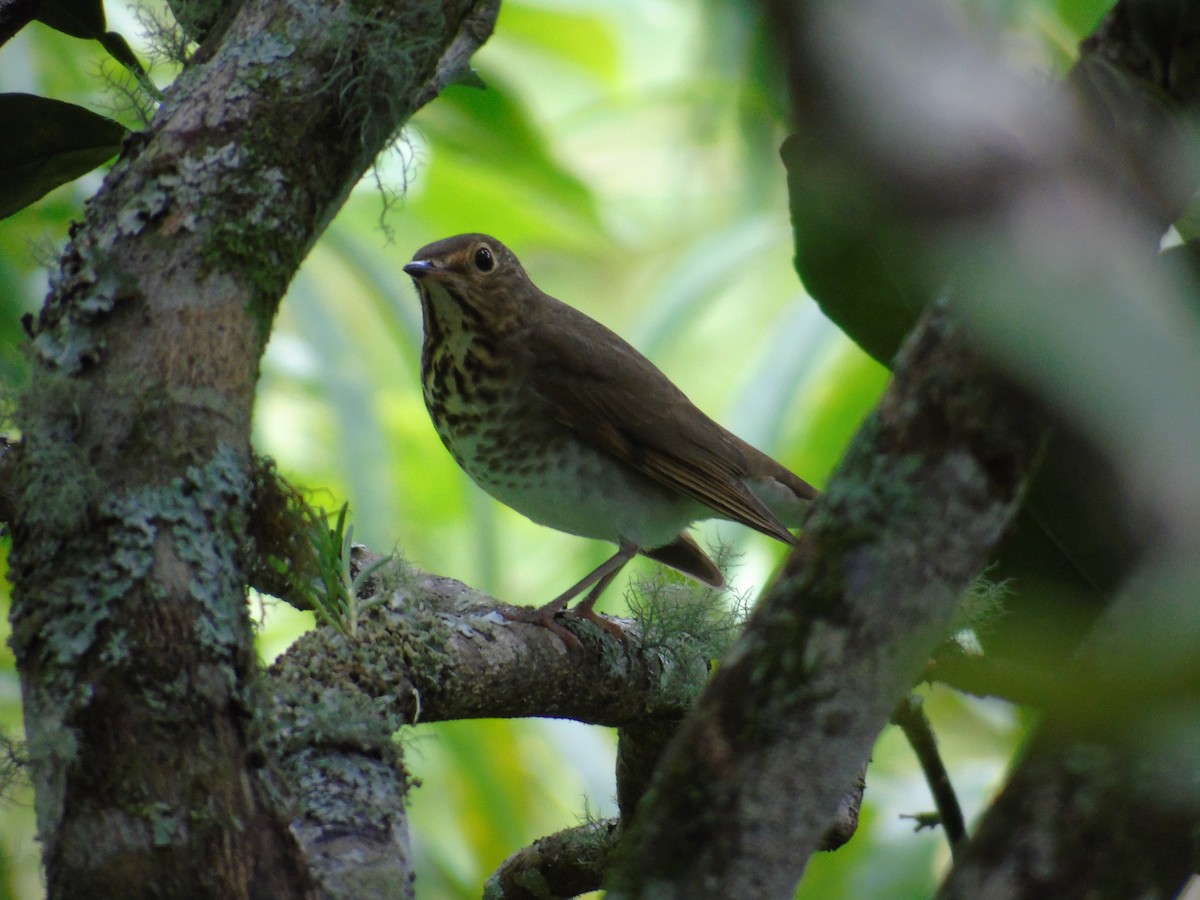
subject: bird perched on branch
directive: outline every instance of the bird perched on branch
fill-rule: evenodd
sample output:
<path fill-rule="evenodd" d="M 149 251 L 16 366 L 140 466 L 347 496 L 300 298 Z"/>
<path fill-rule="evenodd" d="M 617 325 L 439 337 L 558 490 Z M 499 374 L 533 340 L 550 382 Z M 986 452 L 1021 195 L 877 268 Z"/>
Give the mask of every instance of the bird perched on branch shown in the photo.
<path fill-rule="evenodd" d="M 810 485 L 706 416 L 653 364 L 610 329 L 536 288 L 510 249 L 486 234 L 463 234 L 424 246 L 405 268 L 420 294 L 424 328 L 421 373 L 425 402 L 440 438 L 462 468 L 487 493 L 536 522 L 578 536 L 609 541 L 619 547 L 612 557 L 546 605 L 507 618 L 543 624 L 574 645 L 578 640 L 554 620 L 572 598 L 588 591 L 574 612 L 624 640 L 619 626 L 594 614 L 596 600 L 630 558 L 640 553 L 714 586 L 724 586 L 723 574 L 685 531 L 696 520 L 717 517 L 739 522 L 788 544 L 796 541 L 787 528 L 799 526 L 817 492 Z"/>

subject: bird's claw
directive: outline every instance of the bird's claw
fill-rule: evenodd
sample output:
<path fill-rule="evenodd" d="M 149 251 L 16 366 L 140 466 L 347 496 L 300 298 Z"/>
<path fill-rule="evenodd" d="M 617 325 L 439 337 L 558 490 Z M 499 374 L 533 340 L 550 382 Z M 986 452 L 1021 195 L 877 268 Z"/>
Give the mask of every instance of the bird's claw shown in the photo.
<path fill-rule="evenodd" d="M 559 637 L 570 651 L 583 651 L 583 645 L 577 636 L 557 620 L 560 616 L 581 619 L 591 622 L 625 646 L 628 642 L 627 636 L 620 625 L 596 613 L 589 607 L 582 606 L 570 612 L 552 603 L 539 608 L 531 609 L 516 607 L 502 610 L 501 615 L 508 621 L 537 625 L 546 628 Z"/>

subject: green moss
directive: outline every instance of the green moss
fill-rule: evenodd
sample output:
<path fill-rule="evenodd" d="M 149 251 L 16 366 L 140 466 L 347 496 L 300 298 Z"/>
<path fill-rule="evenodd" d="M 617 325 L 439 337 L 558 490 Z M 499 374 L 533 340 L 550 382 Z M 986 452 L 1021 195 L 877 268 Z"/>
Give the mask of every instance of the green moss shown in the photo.
<path fill-rule="evenodd" d="M 352 656 L 357 678 L 362 680 L 364 689 L 394 705 L 395 714 L 400 716 L 400 708 L 409 698 L 394 698 L 392 686 L 399 672 L 419 673 L 426 681 L 426 690 L 436 690 L 438 685 L 454 677 L 454 673 L 447 670 L 449 659 L 445 647 L 452 634 L 451 627 L 438 609 L 425 602 L 407 602 L 409 598 L 420 594 L 406 592 L 403 588 L 393 591 L 380 587 L 379 600 L 359 619 L 359 641 L 346 641 L 348 655 Z M 403 564 L 393 562 L 384 567 L 382 582 L 401 583 L 412 576 L 405 574 Z M 395 615 L 402 606 L 402 616 Z M 397 659 L 403 660 L 403 666 L 398 665 Z"/>
<path fill-rule="evenodd" d="M 874 412 L 866 420 L 829 483 L 822 503 L 817 505 L 809 525 L 819 528 L 827 521 L 836 522 L 840 542 L 849 545 L 857 539 L 874 540 L 885 521 L 899 521 L 924 513 L 923 499 L 912 484 L 925 462 L 925 456 L 913 453 L 902 457 L 875 452 L 879 427 L 879 412 Z M 852 477 L 836 477 L 842 471 L 860 473 Z"/>
<path fill-rule="evenodd" d="M 373 698 L 362 692 L 311 685 L 291 684 L 280 682 L 272 698 L 271 714 L 273 742 L 279 751 L 290 752 L 315 745 L 380 750 L 386 748 L 389 757 L 398 762 L 398 752 L 390 738 L 399 725 L 399 720 L 388 711 L 388 698 Z"/>
<path fill-rule="evenodd" d="M 384 572 L 394 557 L 371 558 L 355 546 L 346 503 L 333 518 L 320 508 L 313 508 L 300 493 L 277 474 L 271 460 L 260 460 L 255 464 L 252 511 L 246 556 L 253 585 L 302 609 L 315 611 L 320 625 L 330 625 L 356 639 L 359 620 L 368 609 L 384 601 L 389 585 L 396 586 L 400 577 L 395 569 Z"/>
<path fill-rule="evenodd" d="M 372 699 L 362 692 L 278 682 L 269 707 L 263 707 L 259 716 L 269 755 L 280 763 L 290 791 L 271 791 L 275 802 L 282 810 L 298 798 L 299 808 L 291 810 L 291 816 L 311 818 L 327 825 L 343 824 L 355 828 L 391 829 L 402 808 L 409 781 L 402 763 L 400 747 L 391 739 L 399 721 L 390 713 L 388 698 Z M 391 785 L 386 791 L 379 790 L 380 785 Z"/>
<path fill-rule="evenodd" d="M 84 389 L 77 380 L 57 371 L 42 372 L 19 397 L 15 419 L 25 436 L 25 445 L 21 451 L 15 483 L 20 485 L 21 526 L 37 536 L 45 535 L 61 542 L 84 530 L 94 512 L 103 486 L 77 439 Z M 52 553 L 58 550 L 56 546 L 46 549 Z"/>
<path fill-rule="evenodd" d="M 286 180 L 281 169 L 255 157 L 247 145 L 230 142 L 188 162 L 189 178 L 196 178 L 199 219 L 213 225 L 200 254 L 205 267 L 214 272 L 236 272 L 239 279 L 251 287 L 251 297 L 248 308 L 257 325 L 260 345 L 265 345 L 279 301 L 306 245 L 304 224 L 292 212 L 303 206 L 296 195 L 302 190 Z M 225 185 L 219 194 L 199 189 L 200 185 L 215 182 Z"/>
<path fill-rule="evenodd" d="M 298 609 L 311 610 L 313 606 L 309 586 L 321 577 L 318 544 L 328 527 L 324 514 L 308 502 L 304 494 L 280 475 L 272 458 L 256 457 L 252 460 L 249 513 L 247 524 L 247 541 L 243 549 L 243 563 L 250 583 L 259 590 L 289 602 Z"/>

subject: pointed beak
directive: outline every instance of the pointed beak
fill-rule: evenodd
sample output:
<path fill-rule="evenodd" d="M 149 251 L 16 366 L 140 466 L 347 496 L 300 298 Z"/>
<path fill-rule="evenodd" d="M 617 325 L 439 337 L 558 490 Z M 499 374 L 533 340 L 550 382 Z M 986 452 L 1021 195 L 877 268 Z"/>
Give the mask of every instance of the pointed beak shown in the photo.
<path fill-rule="evenodd" d="M 431 261 L 427 260 L 417 259 L 405 265 L 403 271 L 415 279 L 421 279 L 427 276 L 435 274 L 438 270 Z"/>

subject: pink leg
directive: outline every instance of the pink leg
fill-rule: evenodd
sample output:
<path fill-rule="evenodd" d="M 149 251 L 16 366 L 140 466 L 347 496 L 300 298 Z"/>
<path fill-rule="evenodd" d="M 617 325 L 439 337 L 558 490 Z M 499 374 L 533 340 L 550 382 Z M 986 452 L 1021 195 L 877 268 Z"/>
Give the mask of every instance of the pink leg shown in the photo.
<path fill-rule="evenodd" d="M 620 571 L 637 552 L 636 546 L 623 543 L 614 555 L 570 588 L 542 607 L 530 610 L 511 610 L 503 613 L 505 619 L 541 625 L 549 629 L 559 636 L 569 647 L 578 648 L 582 646 L 576 637 L 556 622 L 555 617 L 578 594 L 590 587 L 589 593 L 576 608 L 577 615 L 594 623 L 624 643 L 626 639 L 623 629 L 593 612 L 595 602 Z"/>

